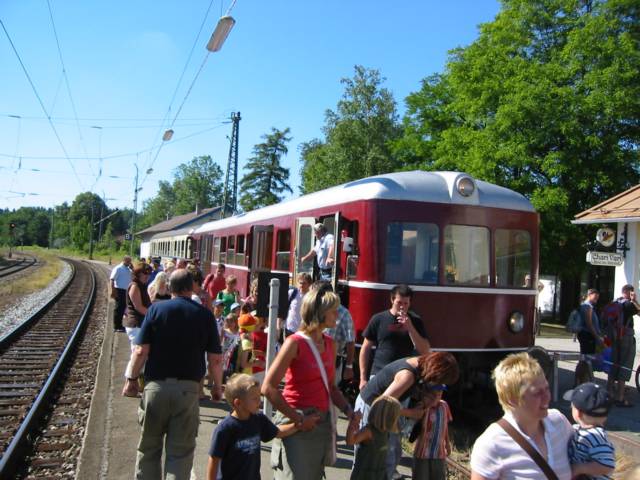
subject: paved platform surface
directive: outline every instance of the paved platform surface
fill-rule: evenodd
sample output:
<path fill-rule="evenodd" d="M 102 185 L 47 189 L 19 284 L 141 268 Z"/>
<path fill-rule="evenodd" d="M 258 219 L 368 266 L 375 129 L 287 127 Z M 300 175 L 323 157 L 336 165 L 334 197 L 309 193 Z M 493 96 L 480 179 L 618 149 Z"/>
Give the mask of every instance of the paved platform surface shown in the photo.
<path fill-rule="evenodd" d="M 136 447 L 140 435 L 137 420 L 138 399 L 122 397 L 123 375 L 130 352 L 129 341 L 124 333 L 114 333 L 109 327 L 105 336 L 91 411 L 87 428 L 87 433 L 79 464 L 79 479 L 100 479 L 121 480 L 134 478 Z M 204 479 L 208 457 L 207 453 L 212 433 L 218 421 L 228 414 L 227 404 L 202 401 L 200 407 L 201 420 L 192 479 Z M 629 393 L 629 399 L 635 403 L 634 408 L 615 408 L 609 417 L 608 428 L 640 443 L 640 397 L 634 387 Z M 345 444 L 344 435 L 347 425 L 345 419 L 341 418 L 338 424 L 338 461 L 335 467 L 327 468 L 327 479 L 349 479 L 353 454 L 352 449 Z M 539 338 L 537 343 L 548 350 L 577 351 L 579 346 L 570 339 Z M 573 372 L 576 363 L 560 362 L 559 376 L 561 393 L 573 386 Z M 269 466 L 270 444 L 262 444 L 262 479 L 273 478 Z M 399 471 L 410 478 L 410 457 L 404 457 Z M 561 400 L 555 405 L 570 415 L 568 402 Z M 639 449 L 628 453 L 633 457 L 640 458 Z M 597 373 L 599 381 L 606 382 L 606 376 Z M 636 356 L 636 368 L 640 359 Z M 107 320 L 110 326 L 110 311 Z"/>

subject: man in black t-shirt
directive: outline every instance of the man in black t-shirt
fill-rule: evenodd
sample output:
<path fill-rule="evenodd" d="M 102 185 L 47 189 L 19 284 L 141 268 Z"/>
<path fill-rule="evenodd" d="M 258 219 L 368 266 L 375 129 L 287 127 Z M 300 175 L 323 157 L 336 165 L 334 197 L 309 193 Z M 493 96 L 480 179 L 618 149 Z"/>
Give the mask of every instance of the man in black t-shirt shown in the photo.
<path fill-rule="evenodd" d="M 429 352 L 430 346 L 421 318 L 413 312 L 409 311 L 413 291 L 406 285 L 396 285 L 391 291 L 391 309 L 373 315 L 363 335 L 364 339 L 359 357 L 360 375 L 360 390 L 362 390 L 368 381 L 370 376 L 374 375 L 386 365 L 398 359 L 416 354 L 421 355 Z M 369 372 L 369 359 L 374 345 L 376 349 L 373 364 Z"/>
<path fill-rule="evenodd" d="M 136 340 L 136 347 L 132 355 L 131 370 L 128 374 L 126 390 L 135 389 L 137 378 L 144 364 L 145 380 L 145 390 L 139 409 L 140 422 L 142 429 L 137 453 L 136 478 L 143 479 L 162 478 L 162 471 L 172 474 L 177 479 L 189 479 L 192 466 L 199 420 L 200 381 L 205 375 L 205 351 L 209 362 L 209 378 L 214 378 L 211 395 L 213 400 L 220 400 L 222 380 L 221 349 L 215 320 L 211 312 L 191 299 L 193 278 L 187 269 L 177 269 L 170 277 L 171 300 L 153 304 L 148 310 Z M 165 463 L 163 468 L 161 464 L 164 448 Z"/>

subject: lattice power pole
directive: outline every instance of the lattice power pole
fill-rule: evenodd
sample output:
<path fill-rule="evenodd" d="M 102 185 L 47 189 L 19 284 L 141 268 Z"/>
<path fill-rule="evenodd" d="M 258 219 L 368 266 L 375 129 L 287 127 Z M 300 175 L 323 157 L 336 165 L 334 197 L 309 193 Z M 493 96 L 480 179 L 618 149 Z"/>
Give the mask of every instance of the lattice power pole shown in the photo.
<path fill-rule="evenodd" d="M 236 211 L 237 207 L 237 194 L 238 160 L 239 125 L 241 119 L 240 112 L 232 112 L 231 116 L 232 126 L 232 135 L 230 141 L 230 146 L 227 166 L 223 199 L 223 205 L 222 216 L 224 217 L 233 215 Z"/>

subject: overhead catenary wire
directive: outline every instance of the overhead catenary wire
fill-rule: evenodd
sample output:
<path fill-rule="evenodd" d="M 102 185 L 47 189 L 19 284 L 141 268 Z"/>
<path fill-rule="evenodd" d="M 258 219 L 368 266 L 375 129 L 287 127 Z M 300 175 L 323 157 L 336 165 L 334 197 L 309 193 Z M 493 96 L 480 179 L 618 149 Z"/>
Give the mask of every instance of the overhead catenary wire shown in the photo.
<path fill-rule="evenodd" d="M 84 185 L 78 175 L 75 167 L 70 159 L 66 149 L 54 124 L 50 121 L 50 117 L 34 83 L 31 78 L 22 59 L 9 34 L 4 23 L 0 18 L 0 24 L 11 46 L 36 97 L 45 115 L 49 121 L 49 125 L 53 131 L 58 143 L 62 150 L 80 187 L 84 190 Z"/>
<path fill-rule="evenodd" d="M 195 37 L 186 61 L 184 65 L 176 86 L 170 100 L 169 105 L 160 125 L 153 137 L 151 151 L 158 146 L 158 151 L 155 157 L 149 167 L 142 169 L 145 171 L 152 167 L 159 152 L 162 148 L 163 142 L 160 136 L 162 132 L 166 122 L 170 115 L 172 107 L 180 87 L 188 66 L 189 65 L 199 39 L 209 14 L 211 8 L 215 0 L 211 0 L 203 18 L 199 29 Z M 158 143 L 158 139 L 160 139 L 159 144 Z"/>
<path fill-rule="evenodd" d="M 80 141 L 81 146 L 85 155 L 88 156 L 87 151 L 79 121 L 74 99 L 72 93 L 63 57 L 59 39 L 56 28 L 52 10 L 50 0 L 47 0 L 48 11 L 55 39 L 60 62 L 62 67 L 62 72 L 73 113 Z M 93 174 L 93 167 L 89 161 L 89 167 Z M 96 183 L 98 179 L 96 178 Z"/>
<path fill-rule="evenodd" d="M 0 153 L 0 157 L 15 159 L 20 158 L 30 160 L 62 160 L 66 159 L 77 160 L 98 160 L 101 158 L 105 160 L 117 159 L 121 158 L 132 157 L 146 153 L 147 153 L 152 149 L 145 149 L 143 150 L 126 153 L 103 156 L 92 156 L 84 157 L 80 156 L 76 157 L 35 156 L 23 155 L 19 156 L 5 153 Z M 174 139 L 165 143 L 172 144 L 179 143 L 186 140 L 209 132 L 225 126 L 228 122 L 221 122 L 221 123 L 209 128 L 201 130 L 185 136 Z"/>

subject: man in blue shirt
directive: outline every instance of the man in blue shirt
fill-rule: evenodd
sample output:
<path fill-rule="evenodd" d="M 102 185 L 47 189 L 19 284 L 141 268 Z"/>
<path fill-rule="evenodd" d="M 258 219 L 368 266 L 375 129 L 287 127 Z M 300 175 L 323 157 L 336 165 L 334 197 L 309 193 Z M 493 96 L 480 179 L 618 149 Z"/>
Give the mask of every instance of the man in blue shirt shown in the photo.
<path fill-rule="evenodd" d="M 220 343 L 215 321 L 211 312 L 191 299 L 193 282 L 192 276 L 187 269 L 180 269 L 173 272 L 170 278 L 171 300 L 154 304 L 148 310 L 136 340 L 136 347 L 132 355 L 131 377 L 127 378 L 127 389 L 135 389 L 137 378 L 144 364 L 145 391 L 140 405 L 139 416 L 142 429 L 138 448 L 136 466 L 136 479 L 150 479 L 163 478 L 161 460 L 164 446 L 164 473 L 174 479 L 189 479 L 192 466 L 199 420 L 199 404 L 200 382 L 205 374 L 205 351 L 208 357 L 209 377 L 214 379 L 211 394 L 213 401 L 220 400 L 222 391 L 222 359 Z"/>

